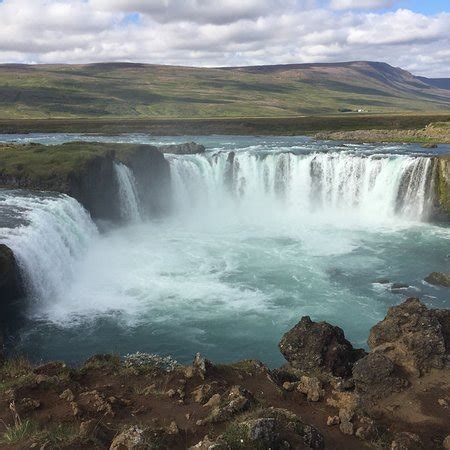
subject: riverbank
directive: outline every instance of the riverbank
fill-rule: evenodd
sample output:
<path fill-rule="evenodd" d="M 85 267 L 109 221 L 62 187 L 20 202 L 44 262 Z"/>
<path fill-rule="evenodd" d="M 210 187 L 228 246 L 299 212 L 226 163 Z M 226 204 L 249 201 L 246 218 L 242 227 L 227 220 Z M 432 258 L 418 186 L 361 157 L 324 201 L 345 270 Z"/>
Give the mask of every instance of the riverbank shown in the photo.
<path fill-rule="evenodd" d="M 366 142 L 391 142 L 414 143 L 422 143 L 426 147 L 435 144 L 450 144 L 450 121 L 443 122 L 435 122 L 428 124 L 424 127 L 419 129 L 375 129 L 365 130 L 361 129 L 342 131 L 326 131 L 315 134 L 315 139 L 338 140 L 363 143 Z"/>
<path fill-rule="evenodd" d="M 19 133 L 83 133 L 106 134 L 135 133 L 146 133 L 158 136 L 185 135 L 187 136 L 220 134 L 225 135 L 313 135 L 320 132 L 328 132 L 381 129 L 388 130 L 416 130 L 421 129 L 434 122 L 444 122 L 450 120 L 450 113 L 374 114 L 347 113 L 336 115 L 316 116 L 252 117 L 197 119 L 193 118 L 173 119 L 132 119 L 128 118 L 116 119 L 0 119 L 0 133 L 14 134 Z"/>
<path fill-rule="evenodd" d="M 353 348 L 340 328 L 323 322 L 317 323 L 305 317 L 281 339 L 279 347 L 288 363 L 275 371 L 254 360 L 227 365 L 216 365 L 197 354 L 191 366 L 181 366 L 171 359 L 139 353 L 123 357 L 103 355 L 93 356 L 82 367 L 72 368 L 59 361 L 34 367 L 24 359 L 17 357 L 4 361 L 0 369 L 0 418 L 4 425 L 0 438 L 5 448 L 112 449 L 130 448 L 256 449 L 333 449 L 337 450 L 368 449 L 449 449 L 450 391 L 450 310 L 429 310 L 418 299 L 410 299 L 400 305 L 390 308 L 385 319 L 373 327 L 369 336 L 370 353 Z"/>

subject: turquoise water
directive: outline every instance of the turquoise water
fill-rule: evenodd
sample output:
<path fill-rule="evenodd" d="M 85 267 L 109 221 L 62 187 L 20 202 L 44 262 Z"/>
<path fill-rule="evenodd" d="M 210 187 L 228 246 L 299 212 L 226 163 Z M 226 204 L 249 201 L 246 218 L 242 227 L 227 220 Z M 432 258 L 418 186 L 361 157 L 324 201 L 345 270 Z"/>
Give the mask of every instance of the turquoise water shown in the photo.
<path fill-rule="evenodd" d="M 383 318 L 389 306 L 398 304 L 408 296 L 417 296 L 432 307 L 450 307 L 449 290 L 428 285 L 421 280 L 432 271 L 450 271 L 449 228 L 426 222 L 429 160 L 418 146 L 361 146 L 311 141 L 305 138 L 195 137 L 209 149 L 205 156 L 169 157 L 172 174 L 174 211 L 168 218 L 148 221 L 133 220 L 126 226 L 98 233 L 67 198 L 52 197 L 37 206 L 37 201 L 7 191 L 0 195 L 0 213 L 26 205 L 28 225 L 11 232 L 11 220 L 2 229 L 2 240 L 20 249 L 23 260 L 35 261 L 24 268 L 36 287 L 31 291 L 28 319 L 11 344 L 13 350 L 24 352 L 36 360 L 59 359 L 77 363 L 94 353 L 111 352 L 119 354 L 141 351 L 170 355 L 181 362 L 189 362 L 197 350 L 218 363 L 255 357 L 275 367 L 283 362 L 276 345 L 283 334 L 305 315 L 341 326 L 354 345 L 364 346 L 370 327 Z M 186 138 L 155 138 L 141 135 L 102 137 L 105 141 L 168 143 L 186 141 Z M 7 139 L 47 142 L 101 138 L 69 135 L 11 136 Z M 233 185 L 224 184 L 228 151 L 237 151 Z M 389 286 L 374 283 L 379 277 L 411 285 L 400 293 L 390 292 Z M 63 225 L 49 227 L 56 212 Z M 67 239 L 56 242 L 55 237 L 62 230 Z M 132 175 L 122 174 L 126 179 L 125 192 Z M 30 238 L 32 228 L 40 239 Z"/>

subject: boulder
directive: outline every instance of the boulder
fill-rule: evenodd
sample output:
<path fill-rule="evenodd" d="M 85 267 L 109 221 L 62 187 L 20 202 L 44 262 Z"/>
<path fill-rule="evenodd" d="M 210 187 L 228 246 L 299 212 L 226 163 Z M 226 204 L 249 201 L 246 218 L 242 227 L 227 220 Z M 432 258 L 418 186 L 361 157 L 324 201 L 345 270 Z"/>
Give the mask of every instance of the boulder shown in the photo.
<path fill-rule="evenodd" d="M 443 444 L 443 449 L 446 450 L 450 450 L 450 435 L 449 435 L 444 439 Z"/>
<path fill-rule="evenodd" d="M 290 364 L 290 365 L 307 373 L 324 372 L 335 376 L 346 377 L 350 376 L 352 365 L 366 353 L 362 350 L 355 350 L 350 343 L 345 337 L 341 328 L 333 326 L 326 322 L 319 323 L 311 321 L 310 317 L 306 316 L 289 331 L 283 337 L 279 344 L 280 351 Z"/>
<path fill-rule="evenodd" d="M 213 364 L 208 360 L 206 358 L 202 357 L 200 353 L 197 353 L 193 361 L 193 367 L 194 369 L 201 378 L 204 379 L 213 372 L 214 368 Z"/>
<path fill-rule="evenodd" d="M 215 440 L 211 440 L 211 439 L 207 434 L 202 440 L 195 445 L 189 448 L 188 450 L 231 450 L 227 443 L 220 437 L 219 438 Z"/>
<path fill-rule="evenodd" d="M 439 322 L 441 326 L 441 330 L 444 340 L 447 355 L 450 355 L 450 309 L 437 309 L 432 311 Z"/>
<path fill-rule="evenodd" d="M 312 402 L 316 402 L 322 399 L 325 394 L 325 392 L 319 379 L 315 377 L 302 376 L 297 386 L 297 390 L 307 396 L 307 400 Z"/>
<path fill-rule="evenodd" d="M 114 438 L 109 447 L 110 450 L 135 450 L 154 449 L 158 448 L 165 449 L 173 449 L 184 448 L 181 442 L 182 440 L 178 428 L 173 422 L 169 427 L 152 429 L 134 425 L 125 429 Z"/>
<path fill-rule="evenodd" d="M 421 144 L 421 147 L 427 149 L 434 149 L 438 147 L 439 146 L 435 143 L 425 143 Z"/>
<path fill-rule="evenodd" d="M 145 431 L 141 428 L 137 426 L 131 426 L 123 431 L 115 437 L 110 446 L 110 450 L 141 450 L 148 448 L 146 444 Z"/>
<path fill-rule="evenodd" d="M 292 446 L 290 448 L 300 449 L 305 448 L 319 450 L 323 450 L 325 447 L 324 439 L 321 433 L 314 427 L 308 424 L 303 423 L 300 418 L 291 412 L 285 409 L 272 407 L 264 410 L 259 413 L 259 417 L 271 417 L 276 419 L 276 431 L 282 437 Z"/>
<path fill-rule="evenodd" d="M 220 404 L 215 407 L 206 419 L 198 421 L 196 425 L 203 425 L 209 423 L 217 423 L 227 421 L 236 415 L 249 409 L 253 401 L 253 395 L 248 391 L 240 386 L 237 385 L 230 388 L 230 390 L 224 395 Z"/>
<path fill-rule="evenodd" d="M 446 347 L 443 329 L 434 310 L 429 310 L 417 298 L 410 298 L 400 305 L 389 308 L 387 315 L 384 320 L 375 325 L 370 332 L 368 343 L 373 352 L 382 353 L 408 374 L 419 375 L 433 368 L 442 368 L 445 360 L 446 352 Z M 388 364 L 385 360 L 385 368 L 388 369 Z"/>
<path fill-rule="evenodd" d="M 49 362 L 41 365 L 33 369 L 33 373 L 39 375 L 43 375 L 51 377 L 54 376 L 59 376 L 68 372 L 68 368 L 64 362 L 55 361 L 53 362 Z"/>
<path fill-rule="evenodd" d="M 357 393 L 364 397 L 365 396 L 371 399 L 379 399 L 393 392 L 401 389 L 404 385 L 404 380 L 403 380 L 394 375 L 395 368 L 394 364 L 387 356 L 382 353 L 375 352 L 369 354 L 355 363 L 353 367 L 353 379 Z"/>
<path fill-rule="evenodd" d="M 450 287 L 450 275 L 440 272 L 432 272 L 423 280 L 427 282 L 428 283 L 434 285 L 446 287 Z"/>
<path fill-rule="evenodd" d="M 159 149 L 162 153 L 173 154 L 183 155 L 200 154 L 205 152 L 205 148 L 203 145 L 192 142 L 187 142 L 189 143 L 176 144 L 160 146 Z"/>
<path fill-rule="evenodd" d="M 262 442 L 270 446 L 275 442 L 277 437 L 276 430 L 276 422 L 274 418 L 260 418 L 256 419 L 251 419 L 246 421 L 241 424 L 247 428 L 248 438 L 252 441 Z"/>

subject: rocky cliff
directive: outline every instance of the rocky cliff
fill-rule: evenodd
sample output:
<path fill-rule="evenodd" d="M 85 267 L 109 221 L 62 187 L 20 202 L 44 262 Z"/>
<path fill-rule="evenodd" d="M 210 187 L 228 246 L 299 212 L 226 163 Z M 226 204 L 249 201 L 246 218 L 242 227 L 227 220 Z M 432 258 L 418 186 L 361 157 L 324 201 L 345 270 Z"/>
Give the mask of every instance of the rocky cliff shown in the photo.
<path fill-rule="evenodd" d="M 75 198 L 84 206 L 94 220 L 116 222 L 122 221 L 118 179 L 115 169 L 115 164 L 120 163 L 127 165 L 133 172 L 143 216 L 155 217 L 168 211 L 170 207 L 170 167 L 163 155 L 156 147 L 148 145 L 132 145 L 89 143 L 80 142 L 53 146 L 36 145 L 16 146 L 0 146 L 0 187 L 52 191 L 63 193 Z M 19 301 L 25 296 L 19 269 L 16 263 L 13 253 L 6 245 L 0 244 L 0 335 L 6 330 L 5 324 L 7 316 L 10 327 L 22 308 Z M 178 151 L 183 151 L 185 147 L 181 146 Z"/>
<path fill-rule="evenodd" d="M 436 212 L 435 216 L 439 219 L 450 221 L 450 155 L 444 155 L 437 158 L 436 171 Z"/>
<path fill-rule="evenodd" d="M 0 146 L 0 187 L 54 191 L 67 194 L 78 200 L 90 213 L 94 220 L 109 220 L 114 222 L 120 220 L 118 192 L 118 183 L 114 168 L 114 162 L 121 162 L 129 166 L 134 172 L 142 202 L 151 213 L 160 213 L 168 208 L 170 181 L 170 167 L 162 154 L 155 146 L 147 145 L 115 144 L 79 142 L 53 146 L 36 145 L 18 146 Z"/>
<path fill-rule="evenodd" d="M 136 180 L 138 193 L 141 206 L 144 210 L 144 214 L 154 217 L 168 212 L 170 208 L 171 189 L 170 178 L 170 168 L 169 164 L 159 149 L 155 147 L 146 145 L 137 145 L 124 154 L 119 155 L 122 162 L 131 168 Z M 175 146 L 181 149 L 183 145 Z"/>
<path fill-rule="evenodd" d="M 20 317 L 19 313 L 23 308 L 22 301 L 25 296 L 24 289 L 19 268 L 13 253 L 6 245 L 0 243 L 0 365 L 2 360 L 3 340 L 10 331 L 15 328 Z"/>

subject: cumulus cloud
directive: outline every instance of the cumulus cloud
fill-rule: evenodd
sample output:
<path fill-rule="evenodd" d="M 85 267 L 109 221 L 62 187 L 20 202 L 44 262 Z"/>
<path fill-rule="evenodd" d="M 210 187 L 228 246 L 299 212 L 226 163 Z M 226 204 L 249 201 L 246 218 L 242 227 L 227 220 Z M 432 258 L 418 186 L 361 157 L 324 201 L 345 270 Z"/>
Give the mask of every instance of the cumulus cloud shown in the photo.
<path fill-rule="evenodd" d="M 394 0 L 331 0 L 330 5 L 332 9 L 340 10 L 351 9 L 379 9 L 393 6 Z"/>
<path fill-rule="evenodd" d="M 386 12 L 337 10 L 323 6 L 330 3 L 310 0 L 185 0 L 149 0 L 145 2 L 134 0 L 4 0 L 0 5 L 0 62 L 82 63 L 106 61 L 127 61 L 166 64 L 212 66 L 344 61 L 349 60 L 381 60 L 423 75 L 449 76 L 450 12 L 429 16 L 403 9 Z M 352 3 L 347 0 L 332 0 L 337 3 Z"/>
<path fill-rule="evenodd" d="M 306 7 L 315 3 L 311 1 L 289 0 L 148 0 L 144 2 L 140 0 L 91 0 L 91 5 L 102 10 L 125 12 L 136 12 L 150 16 L 155 20 L 162 23 L 177 21 L 189 21 L 197 23 L 225 24 L 244 19 L 253 19 L 271 14 L 277 10 L 292 10 L 296 7 Z"/>

